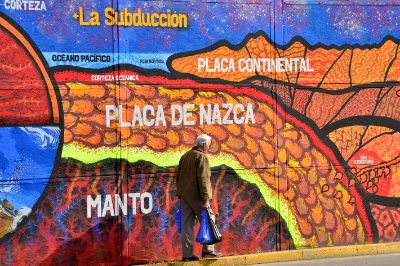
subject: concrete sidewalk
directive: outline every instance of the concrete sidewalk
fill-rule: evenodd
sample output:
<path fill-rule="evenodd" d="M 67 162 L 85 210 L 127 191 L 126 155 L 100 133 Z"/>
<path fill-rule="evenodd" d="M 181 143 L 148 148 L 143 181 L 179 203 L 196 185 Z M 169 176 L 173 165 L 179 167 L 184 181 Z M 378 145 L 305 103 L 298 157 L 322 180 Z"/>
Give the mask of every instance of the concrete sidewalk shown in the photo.
<path fill-rule="evenodd" d="M 216 259 L 206 259 L 198 261 L 182 263 L 184 262 L 169 262 L 153 264 L 151 265 L 168 265 L 173 266 L 186 265 L 190 266 L 209 265 L 215 266 L 230 265 L 248 265 L 264 263 L 282 262 L 319 259 L 341 257 L 361 256 L 383 254 L 400 253 L 400 242 L 396 242 L 392 243 L 369 244 L 363 245 L 342 246 L 321 248 L 304 249 L 285 251 L 263 253 L 244 255 L 223 257 Z"/>
<path fill-rule="evenodd" d="M 285 262 L 280 262 L 260 264 L 255 264 L 250 266 L 361 266 L 377 266 L 375 265 L 384 266 L 388 266 L 399 265 L 400 259 L 400 253 L 393 253 L 391 254 L 383 254 L 363 256 L 342 257 L 336 258 L 329 258 L 309 260 L 305 260 Z"/>

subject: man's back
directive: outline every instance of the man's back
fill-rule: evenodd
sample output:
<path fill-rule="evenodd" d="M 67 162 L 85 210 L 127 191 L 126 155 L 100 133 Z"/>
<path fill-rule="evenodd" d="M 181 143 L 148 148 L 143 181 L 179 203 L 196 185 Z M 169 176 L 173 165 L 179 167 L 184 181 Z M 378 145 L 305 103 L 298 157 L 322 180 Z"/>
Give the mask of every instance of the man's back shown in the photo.
<path fill-rule="evenodd" d="M 186 200 L 191 200 L 208 201 L 211 197 L 210 171 L 209 162 L 206 154 L 199 150 L 194 148 L 187 152 L 181 157 L 177 171 L 176 179 L 177 187 L 177 195 Z"/>

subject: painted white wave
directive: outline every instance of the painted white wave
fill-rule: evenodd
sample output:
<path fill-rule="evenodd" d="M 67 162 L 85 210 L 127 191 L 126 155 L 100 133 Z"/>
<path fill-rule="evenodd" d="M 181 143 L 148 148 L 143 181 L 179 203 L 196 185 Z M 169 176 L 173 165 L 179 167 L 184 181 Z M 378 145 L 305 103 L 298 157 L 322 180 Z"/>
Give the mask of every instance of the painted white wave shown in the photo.
<path fill-rule="evenodd" d="M 0 185 L 0 193 L 15 193 L 17 192 L 14 192 L 19 190 L 19 182 L 5 182 L 5 183 Z"/>
<path fill-rule="evenodd" d="M 56 127 L 20 127 L 21 130 L 27 134 L 33 136 L 36 143 L 39 144 L 40 148 L 43 149 L 50 148 L 54 148 L 58 146 L 59 135 L 60 133 L 60 129 Z"/>
<path fill-rule="evenodd" d="M 19 209 L 17 214 L 18 215 L 14 216 L 13 222 L 10 227 L 9 229 L 10 231 L 11 232 L 15 230 L 20 222 L 21 222 L 23 218 L 28 216 L 31 211 L 31 209 L 27 207 L 23 207 Z"/>

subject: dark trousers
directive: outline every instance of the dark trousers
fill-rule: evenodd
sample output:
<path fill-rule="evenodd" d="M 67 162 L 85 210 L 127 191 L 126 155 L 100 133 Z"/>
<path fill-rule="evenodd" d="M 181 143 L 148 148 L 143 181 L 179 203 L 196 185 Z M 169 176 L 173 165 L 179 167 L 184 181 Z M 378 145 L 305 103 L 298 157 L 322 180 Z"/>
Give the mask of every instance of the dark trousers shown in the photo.
<path fill-rule="evenodd" d="M 181 199 L 181 210 L 182 218 L 181 223 L 182 247 L 183 257 L 186 258 L 191 257 L 193 254 L 194 229 L 195 224 L 201 219 L 201 215 L 203 210 L 203 207 L 200 201 L 193 200 L 189 201 L 184 201 L 186 200 Z M 203 245 L 202 251 L 205 252 L 214 251 L 214 245 Z M 215 215 L 211 214 L 211 219 L 215 220 Z"/>

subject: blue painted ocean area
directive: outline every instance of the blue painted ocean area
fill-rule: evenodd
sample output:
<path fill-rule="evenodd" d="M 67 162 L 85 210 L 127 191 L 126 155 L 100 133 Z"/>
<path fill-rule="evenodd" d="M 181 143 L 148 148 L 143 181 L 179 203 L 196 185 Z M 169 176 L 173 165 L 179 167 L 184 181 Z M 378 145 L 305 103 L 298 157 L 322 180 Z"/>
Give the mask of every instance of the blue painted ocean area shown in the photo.
<path fill-rule="evenodd" d="M 27 208 L 31 209 L 42 193 L 52 173 L 56 158 L 59 143 L 60 129 L 57 127 L 34 126 L 36 127 L 0 127 L 0 200 L 6 200 L 13 205 L 14 209 L 18 210 L 22 208 Z"/>
<path fill-rule="evenodd" d="M 89 53 L 69 53 L 47 52 L 43 52 L 44 56 L 50 67 L 59 66 L 75 66 L 85 68 L 99 69 L 119 64 L 128 64 L 147 69 L 158 69 L 168 71 L 166 64 L 167 60 L 172 54 L 138 53 L 95 53 L 97 54 Z"/>

